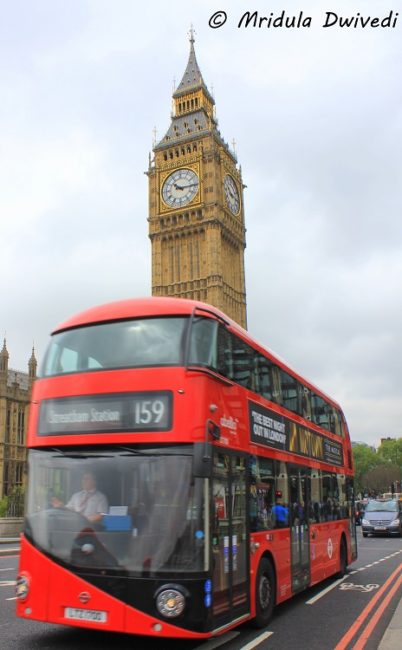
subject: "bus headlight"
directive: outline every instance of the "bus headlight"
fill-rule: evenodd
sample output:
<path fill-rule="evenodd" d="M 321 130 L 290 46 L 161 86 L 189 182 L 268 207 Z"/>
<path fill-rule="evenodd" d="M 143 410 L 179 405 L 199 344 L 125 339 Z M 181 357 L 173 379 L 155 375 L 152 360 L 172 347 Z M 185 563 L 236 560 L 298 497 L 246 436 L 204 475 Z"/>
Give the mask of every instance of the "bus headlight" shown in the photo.
<path fill-rule="evenodd" d="M 17 579 L 16 584 L 16 595 L 17 599 L 21 600 L 25 600 L 27 597 L 29 593 L 30 587 L 30 582 L 27 576 L 23 575 L 19 575 Z"/>
<path fill-rule="evenodd" d="M 182 614 L 186 605 L 186 598 L 183 592 L 175 585 L 170 586 L 166 585 L 159 589 L 156 595 L 156 606 L 159 613 L 167 618 L 175 618 Z"/>

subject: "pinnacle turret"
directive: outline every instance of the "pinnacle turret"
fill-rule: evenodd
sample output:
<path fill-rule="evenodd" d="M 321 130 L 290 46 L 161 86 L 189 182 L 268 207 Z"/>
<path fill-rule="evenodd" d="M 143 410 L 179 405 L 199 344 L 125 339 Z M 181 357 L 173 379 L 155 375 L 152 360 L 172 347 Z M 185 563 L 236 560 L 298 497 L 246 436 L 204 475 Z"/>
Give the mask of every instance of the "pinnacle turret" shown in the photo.
<path fill-rule="evenodd" d="M 35 378 L 36 380 L 37 365 L 37 361 L 35 356 L 34 345 L 32 348 L 32 353 L 30 358 L 28 362 L 28 370 L 29 378 L 32 382 Z"/>
<path fill-rule="evenodd" d="M 4 337 L 3 343 L 3 347 L 0 353 L 0 373 L 4 373 L 7 374 L 8 370 L 8 366 L 9 354 L 6 345 L 6 340 Z"/>

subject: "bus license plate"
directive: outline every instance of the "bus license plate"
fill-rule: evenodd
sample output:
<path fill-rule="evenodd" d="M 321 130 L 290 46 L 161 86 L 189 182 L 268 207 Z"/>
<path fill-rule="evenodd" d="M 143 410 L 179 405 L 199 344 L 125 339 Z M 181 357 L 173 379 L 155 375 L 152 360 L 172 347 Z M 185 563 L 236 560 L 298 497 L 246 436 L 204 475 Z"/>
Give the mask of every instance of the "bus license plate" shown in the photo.
<path fill-rule="evenodd" d="M 107 612 L 105 611 L 93 610 L 77 608 L 69 607 L 65 607 L 64 612 L 64 616 L 66 619 L 88 621 L 98 623 L 103 623 L 107 622 Z"/>

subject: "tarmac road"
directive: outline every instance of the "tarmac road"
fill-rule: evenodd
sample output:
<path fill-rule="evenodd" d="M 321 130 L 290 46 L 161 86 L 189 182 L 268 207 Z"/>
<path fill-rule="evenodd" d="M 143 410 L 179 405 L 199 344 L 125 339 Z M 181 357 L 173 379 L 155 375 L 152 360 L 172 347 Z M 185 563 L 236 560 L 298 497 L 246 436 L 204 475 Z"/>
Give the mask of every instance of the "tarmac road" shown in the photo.
<path fill-rule="evenodd" d="M 359 551 L 358 561 L 351 566 L 347 575 L 342 581 L 332 579 L 304 592 L 276 609 L 275 616 L 266 630 L 254 631 L 248 623 L 220 637 L 205 642 L 158 639 L 143 637 L 135 637 L 135 650 L 213 650 L 218 647 L 229 650 L 319 650 L 402 650 L 402 543 L 400 538 L 363 538 L 358 529 Z M 18 563 L 18 540 L 0 540 L 0 637 L 2 650 L 89 650 L 105 650 L 115 646 L 122 650 L 133 648 L 133 636 L 59 626 L 16 618 L 14 589 Z"/>

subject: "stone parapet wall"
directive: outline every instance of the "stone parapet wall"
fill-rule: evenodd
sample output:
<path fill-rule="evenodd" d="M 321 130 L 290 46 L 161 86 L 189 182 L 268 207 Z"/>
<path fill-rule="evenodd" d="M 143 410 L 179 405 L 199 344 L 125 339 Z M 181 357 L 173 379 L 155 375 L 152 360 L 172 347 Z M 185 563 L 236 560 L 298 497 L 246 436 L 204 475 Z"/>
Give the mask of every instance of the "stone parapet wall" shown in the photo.
<path fill-rule="evenodd" d="M 21 517 L 6 517 L 4 518 L 0 518 L 0 538 L 13 538 L 19 536 L 23 529 L 23 523 L 24 519 Z"/>

